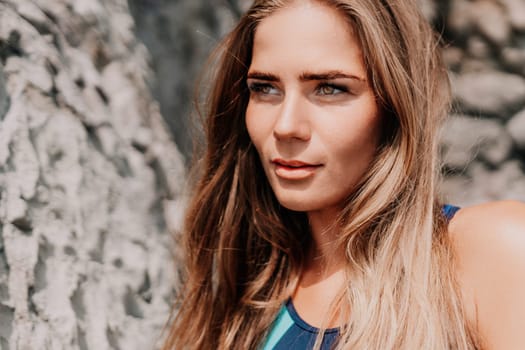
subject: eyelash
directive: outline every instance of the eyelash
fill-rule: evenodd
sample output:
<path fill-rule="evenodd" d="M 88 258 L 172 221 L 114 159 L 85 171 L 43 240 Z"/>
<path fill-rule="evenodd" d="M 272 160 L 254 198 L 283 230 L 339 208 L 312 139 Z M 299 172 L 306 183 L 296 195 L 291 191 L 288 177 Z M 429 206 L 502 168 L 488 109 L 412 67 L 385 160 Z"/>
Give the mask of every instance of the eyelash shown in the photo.
<path fill-rule="evenodd" d="M 335 96 L 346 93 L 350 93 L 349 89 L 346 86 L 332 83 L 322 82 L 316 86 L 315 91 L 317 95 L 322 96 Z M 252 93 L 265 96 L 272 95 L 276 95 L 279 93 L 273 93 L 268 90 L 278 90 L 275 86 L 269 83 L 257 82 L 253 82 L 248 85 L 248 90 Z M 332 90 L 331 93 L 322 90 L 327 88 Z"/>
<path fill-rule="evenodd" d="M 321 83 L 317 86 L 316 91 L 317 93 L 322 96 L 331 96 L 338 95 L 343 93 L 347 93 L 349 92 L 348 88 L 342 85 L 335 84 L 331 83 Z M 332 89 L 332 93 L 322 93 L 323 88 L 324 89 L 327 88 Z"/>
<path fill-rule="evenodd" d="M 248 85 L 248 87 L 249 91 L 254 93 L 256 94 L 267 95 L 271 95 L 271 93 L 263 90 L 270 89 L 277 89 L 271 84 L 267 83 L 253 82 Z"/>

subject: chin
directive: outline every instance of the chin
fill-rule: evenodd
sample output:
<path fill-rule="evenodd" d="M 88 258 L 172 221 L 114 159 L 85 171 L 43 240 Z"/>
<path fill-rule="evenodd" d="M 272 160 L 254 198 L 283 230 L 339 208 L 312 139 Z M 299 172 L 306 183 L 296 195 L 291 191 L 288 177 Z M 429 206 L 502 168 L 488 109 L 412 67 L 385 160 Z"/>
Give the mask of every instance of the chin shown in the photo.
<path fill-rule="evenodd" d="M 277 199 L 282 206 L 290 210 L 300 212 L 306 212 L 315 211 L 320 209 L 324 206 L 317 201 L 313 199 L 302 196 L 289 196 L 277 195 Z"/>
<path fill-rule="evenodd" d="M 315 209 L 305 203 L 295 202 L 281 202 L 280 200 L 280 204 L 284 207 L 290 210 L 298 212 L 307 212 L 311 211 Z"/>

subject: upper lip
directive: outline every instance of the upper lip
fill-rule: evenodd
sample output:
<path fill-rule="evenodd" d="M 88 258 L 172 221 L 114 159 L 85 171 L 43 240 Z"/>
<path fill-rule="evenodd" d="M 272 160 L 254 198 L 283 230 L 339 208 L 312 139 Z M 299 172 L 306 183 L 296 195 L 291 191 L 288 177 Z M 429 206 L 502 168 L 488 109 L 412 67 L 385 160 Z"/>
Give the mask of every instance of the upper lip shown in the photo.
<path fill-rule="evenodd" d="M 318 166 L 321 164 L 314 164 L 305 162 L 298 160 L 286 160 L 278 158 L 272 159 L 272 163 L 279 165 L 290 167 L 299 167 L 314 166 Z"/>

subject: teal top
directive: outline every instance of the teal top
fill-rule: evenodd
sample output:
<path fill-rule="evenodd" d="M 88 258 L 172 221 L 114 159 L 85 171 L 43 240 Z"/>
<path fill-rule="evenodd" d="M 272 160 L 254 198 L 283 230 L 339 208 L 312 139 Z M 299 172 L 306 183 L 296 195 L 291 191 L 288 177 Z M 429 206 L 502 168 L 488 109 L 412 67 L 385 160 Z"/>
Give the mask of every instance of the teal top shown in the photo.
<path fill-rule="evenodd" d="M 319 329 L 308 324 L 300 317 L 294 307 L 291 299 L 289 299 L 281 308 L 274 322 L 271 330 L 263 345 L 262 350 L 291 350 L 293 349 L 300 350 L 312 349 L 315 343 L 317 336 L 320 331 Z M 321 349 L 326 350 L 331 349 L 339 334 L 339 328 L 330 328 L 325 330 L 324 336 L 322 342 Z"/>

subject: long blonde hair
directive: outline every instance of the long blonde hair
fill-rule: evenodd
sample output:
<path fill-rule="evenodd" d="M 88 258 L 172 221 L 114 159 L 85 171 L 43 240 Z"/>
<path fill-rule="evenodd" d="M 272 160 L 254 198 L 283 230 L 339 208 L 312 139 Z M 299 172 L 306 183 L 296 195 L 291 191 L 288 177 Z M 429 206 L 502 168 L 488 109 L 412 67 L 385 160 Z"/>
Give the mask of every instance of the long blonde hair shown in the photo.
<path fill-rule="evenodd" d="M 454 258 L 436 189 L 439 176 L 437 131 L 448 110 L 450 97 L 447 74 L 439 56 L 438 39 L 412 0 L 314 0 L 336 9 L 345 17 L 360 41 L 368 76 L 384 114 L 383 138 L 376 159 L 355 192 L 349 195 L 340 216 L 341 244 L 345 246 L 349 279 L 334 309 L 340 305 L 349 305 L 349 317 L 341 331 L 336 349 L 473 349 L 478 347 L 474 333 L 467 324 L 454 274 Z M 186 274 L 164 349 L 254 349 L 260 346 L 282 302 L 288 297 L 298 278 L 311 242 L 306 215 L 281 207 L 272 192 L 246 130 L 244 116 L 249 96 L 245 81 L 251 58 L 254 33 L 259 22 L 291 2 L 282 0 L 256 0 L 218 50 L 219 59 L 208 100 L 205 127 L 207 146 L 202 162 L 202 173 L 187 213 L 184 240 Z"/>

